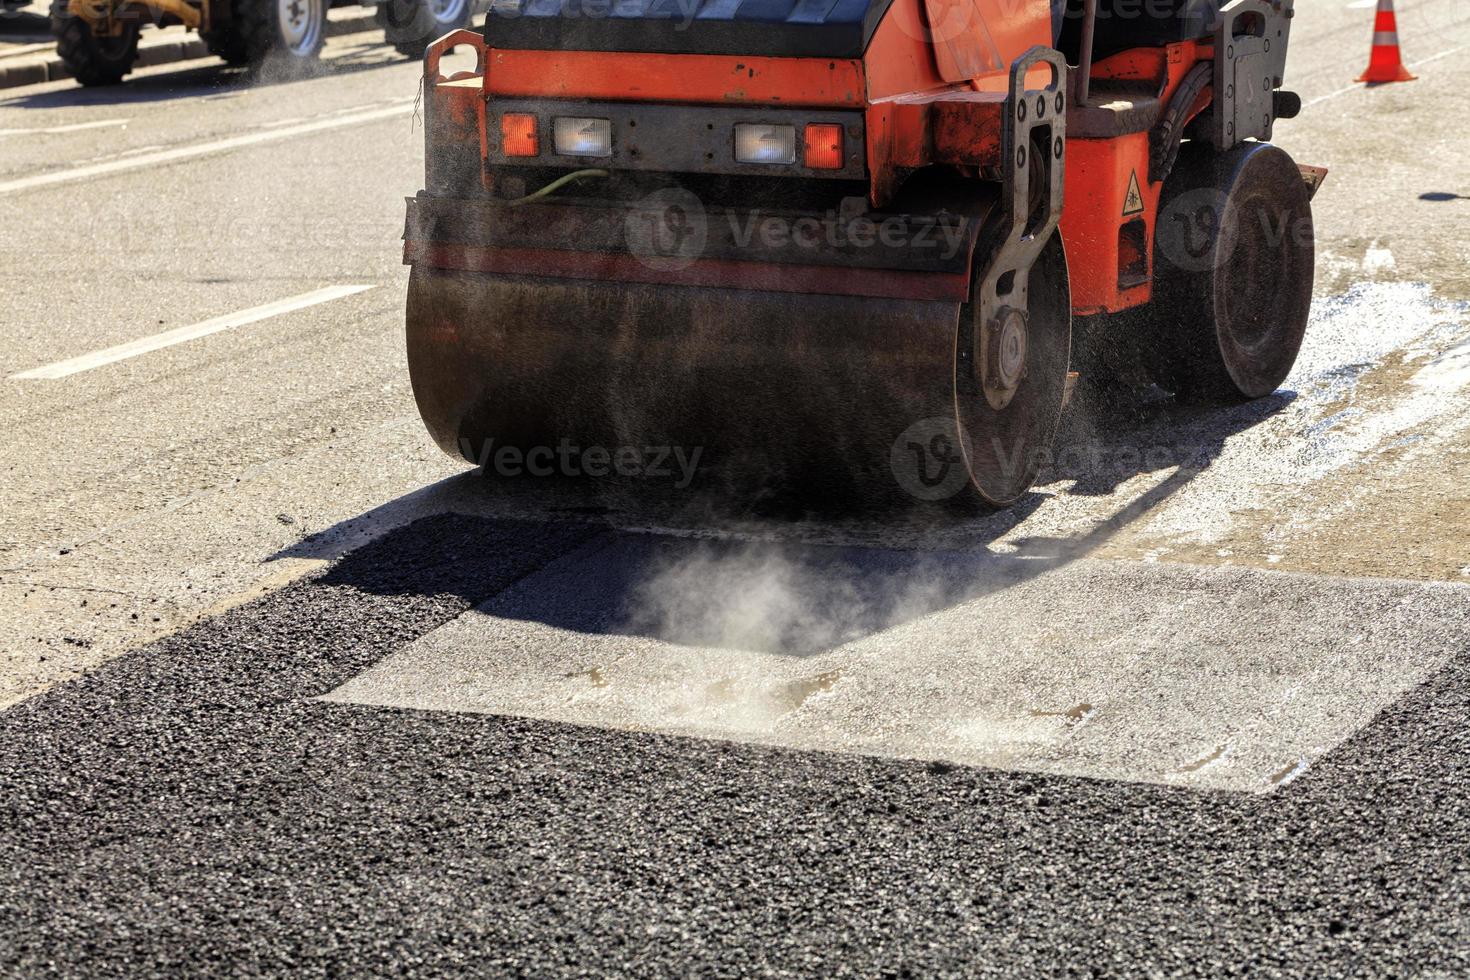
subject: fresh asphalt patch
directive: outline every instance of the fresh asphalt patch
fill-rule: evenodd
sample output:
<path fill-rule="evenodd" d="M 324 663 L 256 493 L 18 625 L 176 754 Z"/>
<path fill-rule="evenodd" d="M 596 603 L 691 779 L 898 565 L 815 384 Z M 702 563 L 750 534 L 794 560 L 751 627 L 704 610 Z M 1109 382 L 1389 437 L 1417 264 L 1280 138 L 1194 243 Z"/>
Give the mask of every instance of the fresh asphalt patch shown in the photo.
<path fill-rule="evenodd" d="M 0 965 L 7 973 L 426 972 L 459 967 L 514 974 L 983 973 L 1052 972 L 1464 974 L 1470 967 L 1468 754 L 1470 658 L 1463 649 L 1294 779 L 1267 796 L 782 748 L 455 711 L 419 711 L 321 700 L 435 630 L 572 555 L 598 550 L 599 527 L 444 516 L 420 522 L 348 556 L 323 574 L 188 629 L 0 714 Z M 1414 611 L 1417 598 L 1380 594 L 1364 609 Z"/>
<path fill-rule="evenodd" d="M 476 711 L 591 725 L 1066 774 L 1258 792 L 1275 791 L 1470 644 L 1470 587 L 1457 584 L 1334 579 L 1239 568 L 995 555 L 985 548 L 944 552 L 693 540 L 685 537 L 617 532 L 566 556 L 386 659 L 328 695 L 330 700 L 431 710 Z"/>

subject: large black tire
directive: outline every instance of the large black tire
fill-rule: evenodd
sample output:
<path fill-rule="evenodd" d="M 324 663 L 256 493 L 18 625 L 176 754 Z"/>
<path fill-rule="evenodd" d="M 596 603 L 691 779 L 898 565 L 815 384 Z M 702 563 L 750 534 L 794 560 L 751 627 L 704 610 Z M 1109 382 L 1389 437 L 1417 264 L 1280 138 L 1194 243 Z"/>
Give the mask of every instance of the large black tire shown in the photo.
<path fill-rule="evenodd" d="M 377 7 L 377 21 L 384 29 L 386 41 L 402 54 L 411 58 L 421 58 L 429 44 L 454 30 L 470 26 L 475 13 L 475 0 L 386 0 Z"/>
<path fill-rule="evenodd" d="M 210 51 L 234 66 L 249 66 L 286 77 L 293 77 L 313 71 L 324 43 L 328 0 L 232 0 L 231 21 L 222 28 L 201 33 Z"/>
<path fill-rule="evenodd" d="M 1314 233 L 1310 194 L 1297 166 L 1285 151 L 1268 143 L 1244 143 L 1221 155 L 1201 142 L 1186 145 L 1163 190 L 1156 238 L 1155 300 L 1149 312 L 1148 338 L 1156 360 L 1154 373 L 1161 385 L 1189 401 L 1236 401 L 1263 397 L 1275 391 L 1290 373 L 1303 343 L 1313 291 L 1315 260 Z"/>
<path fill-rule="evenodd" d="M 136 59 L 140 27 L 136 20 L 123 22 L 121 33 L 114 37 L 100 36 L 81 18 L 68 14 L 64 3 L 58 3 L 52 8 L 51 23 L 52 31 L 57 40 L 57 52 L 67 69 L 77 81 L 86 86 L 100 86 L 117 84 L 130 72 Z"/>
<path fill-rule="evenodd" d="M 211 30 L 201 30 L 200 35 L 211 53 L 223 59 L 227 64 L 237 67 L 246 65 L 251 58 L 243 35 L 228 25 Z"/>

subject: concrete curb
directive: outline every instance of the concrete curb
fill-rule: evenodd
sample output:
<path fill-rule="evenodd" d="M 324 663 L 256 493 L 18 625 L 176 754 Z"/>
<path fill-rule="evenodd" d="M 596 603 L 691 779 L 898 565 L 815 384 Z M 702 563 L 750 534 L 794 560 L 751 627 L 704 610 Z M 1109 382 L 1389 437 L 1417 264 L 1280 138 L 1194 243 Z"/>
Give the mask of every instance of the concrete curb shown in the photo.
<path fill-rule="evenodd" d="M 158 40 L 146 44 L 140 43 L 135 69 L 211 57 L 203 40 L 196 34 L 163 34 L 156 33 Z M 0 58 L 0 90 L 67 79 L 70 75 L 59 57 L 53 53 L 42 56 L 13 58 L 15 63 L 7 64 L 8 59 Z M 325 35 L 331 37 L 371 30 L 376 27 L 374 8 L 361 8 L 347 15 L 328 19 Z"/>

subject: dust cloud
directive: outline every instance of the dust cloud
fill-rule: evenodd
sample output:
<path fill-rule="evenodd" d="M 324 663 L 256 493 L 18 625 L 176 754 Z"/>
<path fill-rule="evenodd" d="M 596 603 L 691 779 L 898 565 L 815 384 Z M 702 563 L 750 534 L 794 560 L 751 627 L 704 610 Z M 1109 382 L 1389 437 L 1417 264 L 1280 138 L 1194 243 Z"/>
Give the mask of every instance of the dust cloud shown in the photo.
<path fill-rule="evenodd" d="M 687 541 L 660 549 L 646 565 L 628 593 L 624 623 L 630 631 L 686 646 L 809 656 L 935 612 L 983 591 L 984 578 L 973 555 L 895 552 L 826 547 L 803 547 L 768 543 Z"/>

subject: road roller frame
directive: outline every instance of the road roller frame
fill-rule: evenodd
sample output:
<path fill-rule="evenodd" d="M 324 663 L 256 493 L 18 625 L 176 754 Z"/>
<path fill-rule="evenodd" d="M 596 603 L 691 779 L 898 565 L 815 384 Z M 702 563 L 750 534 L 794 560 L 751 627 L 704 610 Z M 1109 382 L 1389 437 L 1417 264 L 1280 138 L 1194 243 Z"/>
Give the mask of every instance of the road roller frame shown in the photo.
<path fill-rule="evenodd" d="M 859 0 L 830 5 L 831 23 L 753 22 L 702 10 L 675 27 L 654 0 L 621 4 L 618 18 L 588 16 L 574 0 L 555 5 L 511 0 L 492 9 L 483 31 L 456 31 L 430 46 L 425 57 L 426 185 L 409 203 L 404 256 L 416 273 L 534 278 L 560 283 L 595 282 L 956 304 L 956 398 L 983 397 L 992 413 L 1047 411 L 1012 403 L 1035 366 L 1028 358 L 1033 265 L 1057 237 L 1066 251 L 1060 287 L 1074 316 L 1104 316 L 1147 308 L 1155 295 L 1161 203 L 1180 154 L 1208 144 L 1221 161 L 1269 139 L 1275 119 L 1296 114 L 1301 102 L 1281 89 L 1294 0 L 1174 0 L 1166 16 L 1131 27 L 1117 17 L 1129 0 Z M 740 160 L 740 125 L 796 135 L 786 156 Z M 753 242 L 738 232 L 763 215 L 843 233 Z M 669 183 L 696 186 L 701 229 L 689 248 L 685 204 L 671 208 Z M 557 141 L 557 119 L 586 122 L 593 153 Z M 853 244 L 852 229 L 902 224 L 908 239 Z M 447 450 L 468 455 L 455 416 L 429 423 Z M 409 343 L 432 346 L 439 335 L 462 339 L 466 325 L 413 328 Z M 473 49 L 476 68 L 446 76 L 439 70 L 446 52 Z M 950 252 L 919 248 L 917 228 L 958 243 Z M 440 365 L 414 382 L 421 403 L 450 367 Z M 1047 361 L 1042 388 L 1053 397 L 1055 365 Z M 1055 425 L 1041 420 L 1034 433 L 1048 442 Z M 1015 498 L 981 490 L 991 504 Z M 786 190 L 810 194 L 793 205 Z M 422 298 L 411 318 L 434 305 Z"/>
<path fill-rule="evenodd" d="M 496 170 L 510 163 L 486 125 L 497 122 L 496 106 L 520 108 L 578 102 L 645 106 L 803 106 L 857 111 L 865 142 L 851 165 L 865 172 L 871 206 L 882 209 L 914 175 L 944 167 L 999 184 L 1015 173 L 1002 159 L 1003 122 L 1000 102 L 1014 67 L 1040 63 L 1030 48 L 1051 43 L 1045 2 L 1015 4 L 976 0 L 976 10 L 1019 10 L 1007 19 L 987 21 L 968 49 L 965 36 L 934 42 L 928 23 L 973 0 L 878 0 L 887 13 L 862 58 L 824 59 L 603 51 L 496 49 L 480 31 L 457 31 L 436 42 L 427 53 L 425 77 L 430 196 L 493 194 Z M 1068 248 L 1075 310 L 1080 314 L 1123 311 L 1149 302 L 1159 195 L 1183 138 L 1210 138 L 1221 152 L 1247 139 L 1269 140 L 1275 119 L 1296 115 L 1301 103 L 1281 86 L 1294 0 L 1231 0 L 1204 36 L 1130 48 L 1094 58 L 1090 46 L 1069 72 L 1071 101 L 1064 120 L 1054 120 L 1066 150 L 1054 169 L 1065 181 L 1062 232 Z M 476 50 L 480 67 L 447 80 L 437 69 L 445 52 L 463 45 Z M 436 177 L 450 171 L 476 179 L 434 188 Z M 964 77 L 994 51 L 1005 64 Z M 1097 0 L 1085 0 L 1082 24 L 1098 17 Z M 825 180 L 832 174 L 805 172 L 792 177 Z M 573 170 L 580 162 L 561 157 L 554 164 Z"/>

